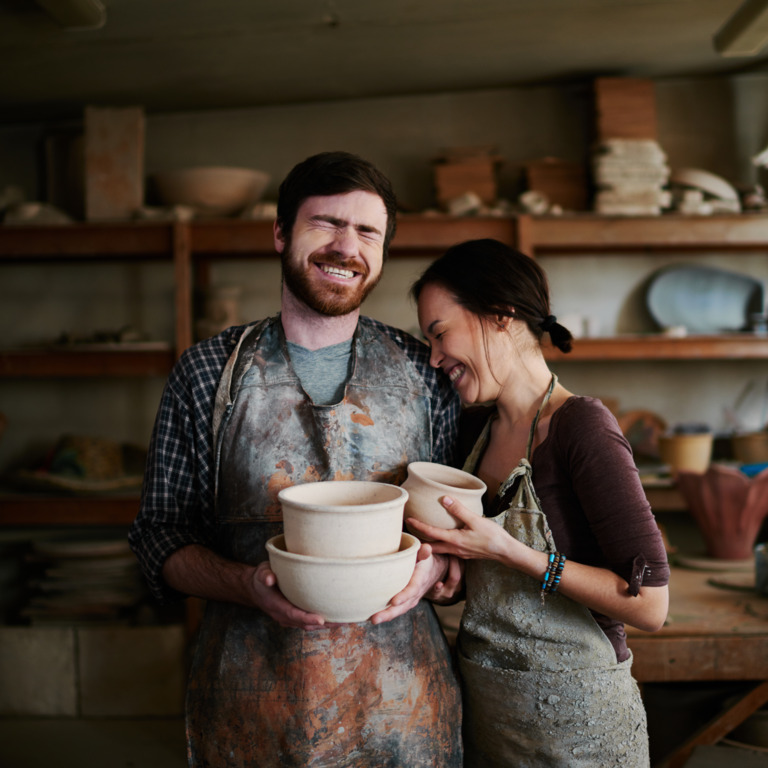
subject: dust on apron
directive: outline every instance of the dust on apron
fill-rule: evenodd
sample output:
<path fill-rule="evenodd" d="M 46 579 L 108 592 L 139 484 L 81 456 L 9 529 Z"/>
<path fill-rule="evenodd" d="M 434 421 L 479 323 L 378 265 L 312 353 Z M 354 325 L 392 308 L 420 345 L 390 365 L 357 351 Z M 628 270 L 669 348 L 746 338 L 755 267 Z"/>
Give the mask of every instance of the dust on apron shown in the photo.
<path fill-rule="evenodd" d="M 465 765 L 469 768 L 554 768 L 648 767 L 649 761 L 645 712 L 636 683 L 631 676 L 631 658 L 618 664 L 613 647 L 586 607 L 556 592 L 541 599 L 541 582 L 492 560 L 468 560 L 466 572 L 467 599 L 457 643 L 464 698 L 464 735 Z M 519 541 L 539 551 L 555 552 L 555 543 L 532 483 L 531 451 L 537 423 L 558 379 L 554 377 L 531 427 L 526 454 L 499 489 L 497 499 L 504 510 L 492 519 Z M 474 473 L 490 437 L 490 419 L 463 468 Z"/>
<path fill-rule="evenodd" d="M 380 626 L 364 623 L 337 625 L 310 632 L 283 628 L 261 611 L 210 600 L 200 630 L 187 693 L 187 728 L 190 765 L 216 768 L 231 766 L 393 767 L 414 766 L 456 768 L 461 765 L 461 719 L 460 696 L 447 645 L 431 605 L 424 601 L 405 615 Z M 237 561 L 256 564 L 267 559 L 265 540 L 283 531 L 277 491 L 296 483 L 336 479 L 378 480 L 400 484 L 411 460 L 431 460 L 429 393 L 414 366 L 399 347 L 361 318 L 352 346 L 352 372 L 342 403 L 316 407 L 306 395 L 292 367 L 279 318 L 273 318 L 247 331 L 230 359 L 220 382 L 213 422 L 216 454 L 218 551 Z"/>

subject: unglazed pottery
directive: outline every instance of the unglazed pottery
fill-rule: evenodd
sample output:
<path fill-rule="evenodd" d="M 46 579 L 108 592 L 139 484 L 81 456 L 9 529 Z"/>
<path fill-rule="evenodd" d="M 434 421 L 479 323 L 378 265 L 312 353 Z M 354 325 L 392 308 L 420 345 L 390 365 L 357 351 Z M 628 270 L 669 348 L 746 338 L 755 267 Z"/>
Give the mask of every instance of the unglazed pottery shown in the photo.
<path fill-rule="evenodd" d="M 458 524 L 455 518 L 447 512 L 440 502 L 441 497 L 449 496 L 477 514 L 483 515 L 482 499 L 487 487 L 482 480 L 462 470 L 441 464 L 426 462 L 413 462 L 408 465 L 408 475 L 401 487 L 408 491 L 408 499 L 405 505 L 405 518 L 411 517 L 428 524 L 445 529 L 455 528 Z"/>
<path fill-rule="evenodd" d="M 324 481 L 297 485 L 283 489 L 277 494 L 282 510 L 286 547 L 289 552 L 308 556 L 361 558 L 395 553 L 399 549 L 403 528 L 404 506 L 409 493 L 398 486 L 370 481 Z"/>
<path fill-rule="evenodd" d="M 754 557 L 754 547 L 763 522 L 768 515 L 768 468 L 751 478 L 734 467 L 713 463 L 705 473 L 680 472 L 676 480 L 678 488 L 702 534 L 708 555 L 713 558 L 731 560 L 746 560 Z"/>
<path fill-rule="evenodd" d="M 672 434 L 659 436 L 658 441 L 659 454 L 662 461 L 670 466 L 673 473 L 685 471 L 703 474 L 709 468 L 713 446 L 713 433 L 691 433 L 689 434 Z"/>
<path fill-rule="evenodd" d="M 161 202 L 171 206 L 181 205 L 192 207 L 200 216 L 226 216 L 235 214 L 258 202 L 262 196 L 270 180 L 270 175 L 260 170 L 233 167 L 204 166 L 158 172 L 153 177 Z"/>
<path fill-rule="evenodd" d="M 362 622 L 386 607 L 391 599 L 407 585 L 413 572 L 420 543 L 417 537 L 401 532 L 399 548 L 392 554 L 363 558 L 313 557 L 287 552 L 284 535 L 273 537 L 266 544 L 271 569 L 275 574 L 279 588 L 289 601 L 303 610 L 322 615 L 328 622 L 339 623 Z"/>

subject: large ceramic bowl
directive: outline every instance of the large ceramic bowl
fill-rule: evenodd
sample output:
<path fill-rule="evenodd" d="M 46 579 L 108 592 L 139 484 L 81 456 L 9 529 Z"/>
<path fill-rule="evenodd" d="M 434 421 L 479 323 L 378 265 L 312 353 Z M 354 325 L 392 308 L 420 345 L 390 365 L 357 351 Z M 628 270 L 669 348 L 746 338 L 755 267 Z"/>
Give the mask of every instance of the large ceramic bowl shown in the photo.
<path fill-rule="evenodd" d="M 329 622 L 340 623 L 362 622 L 386 607 L 391 599 L 407 585 L 413 572 L 420 543 L 416 537 L 402 532 L 399 549 L 393 554 L 361 558 L 327 558 L 304 556 L 287 551 L 283 534 L 269 539 L 266 545 L 271 569 L 275 574 L 279 588 L 290 602 L 308 612 L 320 614 Z"/>
<path fill-rule="evenodd" d="M 447 512 L 439 500 L 444 496 L 449 495 L 477 514 L 483 515 L 482 499 L 487 487 L 482 480 L 462 470 L 445 465 L 427 462 L 413 462 L 408 465 L 408 475 L 401 487 L 408 491 L 408 499 L 405 505 L 405 518 L 411 517 L 434 526 L 446 529 L 456 528 L 458 524 L 455 518 Z"/>
<path fill-rule="evenodd" d="M 346 557 L 355 558 L 391 554 L 398 550 L 403 529 L 404 506 L 409 493 L 398 486 L 370 481 L 323 481 L 292 486 L 280 491 L 277 496 L 282 508 L 285 541 L 288 551 L 298 554 L 320 557 Z"/>
<path fill-rule="evenodd" d="M 262 171 L 246 168 L 209 166 L 203 166 L 174 170 L 170 170 L 156 173 L 153 178 L 161 202 L 170 206 L 181 205 L 191 207 L 201 216 L 228 216 L 239 213 L 249 206 L 259 202 L 270 179 L 270 175 Z"/>

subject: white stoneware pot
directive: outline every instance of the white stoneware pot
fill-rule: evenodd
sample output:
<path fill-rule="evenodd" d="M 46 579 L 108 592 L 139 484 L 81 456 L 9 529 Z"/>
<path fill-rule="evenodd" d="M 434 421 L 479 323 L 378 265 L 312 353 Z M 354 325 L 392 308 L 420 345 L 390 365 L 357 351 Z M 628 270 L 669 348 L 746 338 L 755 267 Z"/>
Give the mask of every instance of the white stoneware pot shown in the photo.
<path fill-rule="evenodd" d="M 401 487 L 408 491 L 408 499 L 405 505 L 405 518 L 412 517 L 420 521 L 441 528 L 448 529 L 457 528 L 457 520 L 446 511 L 440 502 L 441 497 L 449 496 L 477 514 L 483 515 L 482 498 L 486 490 L 485 483 L 473 475 L 462 470 L 445 465 L 427 462 L 413 462 L 408 465 L 408 475 Z"/>
<path fill-rule="evenodd" d="M 407 585 L 413 572 L 420 543 L 416 537 L 402 532 L 398 549 L 392 554 L 361 558 L 313 557 L 287 552 L 284 535 L 273 537 L 266 544 L 271 569 L 275 574 L 278 586 L 288 600 L 301 609 L 322 615 L 327 621 L 335 623 L 350 623 L 366 621 L 370 616 L 386 607 L 391 599 Z"/>
<path fill-rule="evenodd" d="M 282 507 L 285 541 L 288 552 L 318 557 L 343 557 L 358 558 L 397 553 L 403 528 L 404 507 L 408 493 L 398 486 L 370 481 L 323 481 L 292 486 L 279 491 L 278 498 Z"/>

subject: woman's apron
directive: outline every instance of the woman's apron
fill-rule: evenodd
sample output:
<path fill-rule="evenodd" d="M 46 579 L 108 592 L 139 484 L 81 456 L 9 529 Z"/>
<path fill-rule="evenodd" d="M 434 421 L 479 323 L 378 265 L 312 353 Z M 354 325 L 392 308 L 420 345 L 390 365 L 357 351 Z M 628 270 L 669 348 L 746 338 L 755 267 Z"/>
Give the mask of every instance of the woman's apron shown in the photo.
<path fill-rule="evenodd" d="M 648 767 L 649 763 L 645 712 L 636 683 L 630 675 L 631 658 L 618 664 L 613 647 L 586 607 L 558 593 L 541 596 L 541 582 L 493 560 L 470 560 L 466 570 L 467 599 L 457 643 L 464 698 L 464 734 L 465 766 L 472 768 L 531 768 L 535 767 L 600 768 L 605 766 Z M 532 484 L 531 451 L 537 423 L 556 383 L 555 376 L 532 425 L 525 457 L 497 492 L 505 510 L 492 519 L 519 541 L 539 551 L 555 552 L 555 543 Z M 463 468 L 474 473 L 490 437 L 490 419 Z M 505 497 L 515 493 L 510 503 Z"/>
<path fill-rule="evenodd" d="M 369 622 L 330 626 L 314 631 L 283 628 L 261 611 L 228 603 L 209 601 L 200 631 L 187 694 L 187 728 L 190 765 L 217 768 L 228 766 L 342 768 L 417 766 L 455 768 L 461 765 L 461 719 L 460 696 L 447 645 L 431 605 L 424 601 L 405 615 L 377 627 Z M 279 319 L 271 319 L 245 333 L 227 365 L 219 387 L 214 422 L 216 454 L 218 552 L 237 561 L 256 564 L 267 559 L 265 540 L 283 531 L 277 493 L 282 487 L 309 481 L 355 479 L 402 483 L 410 460 L 431 460 L 431 427 L 426 386 L 401 349 L 361 319 L 353 344 L 353 371 L 341 404 L 316 407 L 304 392 L 291 365 Z"/>

